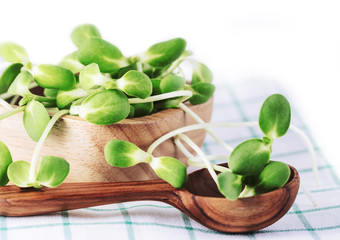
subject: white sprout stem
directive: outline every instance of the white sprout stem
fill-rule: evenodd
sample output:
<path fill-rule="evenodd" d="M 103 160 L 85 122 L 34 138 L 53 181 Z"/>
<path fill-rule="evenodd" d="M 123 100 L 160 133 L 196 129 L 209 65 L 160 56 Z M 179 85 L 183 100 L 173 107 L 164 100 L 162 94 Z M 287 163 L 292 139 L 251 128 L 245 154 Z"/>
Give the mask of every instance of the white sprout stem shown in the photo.
<path fill-rule="evenodd" d="M 302 138 L 306 145 L 310 154 L 313 168 L 313 171 L 315 179 L 317 186 L 320 186 L 319 176 L 318 173 L 318 169 L 316 159 L 316 155 L 313 146 L 311 142 L 304 132 L 302 131 L 297 127 L 293 125 L 291 125 L 290 128 L 290 130 L 294 131 L 296 133 Z"/>
<path fill-rule="evenodd" d="M 180 140 L 181 139 L 177 136 L 176 136 L 174 141 L 176 145 L 179 149 L 188 159 L 189 162 L 190 160 L 190 164 L 188 163 L 189 165 L 194 166 L 191 164 L 200 164 L 202 160 L 200 157 L 197 157 L 190 153 L 185 147 Z M 209 161 L 212 160 L 222 160 L 227 161 L 228 159 L 228 157 L 224 155 L 206 155 L 206 157 Z"/>
<path fill-rule="evenodd" d="M 231 152 L 233 151 L 233 147 L 232 147 L 226 143 L 212 132 L 210 129 L 205 129 L 208 134 L 217 142 L 224 148 L 229 152 Z M 179 107 L 192 117 L 193 119 L 199 123 L 205 123 L 199 116 L 184 104 L 180 102 Z"/>
<path fill-rule="evenodd" d="M 181 134 L 177 136 L 176 135 L 175 142 L 176 145 L 180 150 L 188 159 L 187 164 L 190 166 L 202 168 L 205 168 L 206 166 L 202 161 L 201 163 L 202 159 L 199 157 L 197 158 L 186 149 L 180 140 L 182 134 Z M 206 154 L 205 156 L 208 161 L 212 160 L 223 159 L 221 160 L 225 160 L 229 159 L 225 156 L 213 155 L 208 156 Z M 213 168 L 218 171 L 221 172 L 231 171 L 230 169 L 218 165 L 212 164 Z"/>
<path fill-rule="evenodd" d="M 136 63 L 137 69 L 139 72 L 143 72 L 143 69 L 142 62 L 138 62 Z"/>
<path fill-rule="evenodd" d="M 63 115 L 68 113 L 70 111 L 68 110 L 62 110 L 53 115 L 53 116 L 46 127 L 39 140 L 34 150 L 31 162 L 29 174 L 29 181 L 33 183 L 35 180 L 36 170 L 38 162 L 39 155 L 43 145 L 46 139 L 52 128 L 58 119 Z"/>
<path fill-rule="evenodd" d="M 13 108 L 8 102 L 1 98 L 0 99 L 0 106 L 1 106 L 7 109 L 13 109 Z"/>
<path fill-rule="evenodd" d="M 10 104 L 14 105 L 18 100 L 20 97 L 21 96 L 17 95 L 13 97 L 10 103 Z"/>
<path fill-rule="evenodd" d="M 229 157 L 225 155 L 208 155 L 207 158 L 209 161 L 212 160 L 217 160 L 228 161 Z M 198 157 L 195 157 L 193 158 L 188 159 L 193 162 L 193 161 L 197 162 L 202 160 Z"/>
<path fill-rule="evenodd" d="M 254 124 L 258 124 L 255 122 L 232 122 L 228 123 L 224 122 L 215 122 L 211 123 L 203 123 L 195 124 L 176 129 L 166 134 L 159 138 L 150 145 L 147 152 L 152 155 L 152 153 L 156 147 L 165 141 L 181 133 L 196 130 L 210 128 L 220 128 L 241 127 L 248 127 L 257 126 Z"/>
<path fill-rule="evenodd" d="M 192 96 L 192 92 L 187 90 L 182 90 L 180 91 L 176 91 L 168 93 L 156 95 L 149 97 L 145 99 L 135 98 L 130 98 L 129 101 L 130 104 L 143 103 L 158 101 L 170 98 L 177 97 L 187 97 L 184 101 Z"/>
<path fill-rule="evenodd" d="M 178 136 L 176 136 L 174 141 L 176 145 L 185 156 L 189 159 L 193 159 L 196 157 L 188 151 L 185 147 L 180 140 L 179 134 Z"/>
<path fill-rule="evenodd" d="M 75 106 L 71 106 L 70 109 L 69 114 L 72 115 L 79 115 L 81 106 L 79 105 L 73 105 Z"/>
<path fill-rule="evenodd" d="M 180 134 L 179 137 L 187 143 L 191 148 L 197 152 L 197 153 L 202 159 L 211 176 L 215 182 L 217 184 L 218 184 L 217 179 L 217 175 L 214 170 L 211 163 L 209 161 L 204 153 L 190 138 L 183 134 Z"/>
<path fill-rule="evenodd" d="M 0 121 L 6 118 L 16 114 L 20 112 L 25 110 L 26 106 L 22 106 L 22 107 L 13 108 L 10 110 L 0 115 Z"/>
<path fill-rule="evenodd" d="M 206 165 L 202 162 L 192 161 L 189 159 L 187 163 L 188 163 L 189 166 L 201 168 L 206 168 Z M 212 164 L 213 169 L 219 172 L 231 172 L 231 170 L 229 168 L 221 166 L 214 164 Z M 209 160 L 209 156 L 207 156 L 208 161 Z"/>
<path fill-rule="evenodd" d="M 300 185 L 302 190 L 305 195 L 306 193 L 307 198 L 310 200 L 314 207 L 317 207 L 318 204 L 317 203 L 312 196 L 309 190 L 301 183 Z"/>
<path fill-rule="evenodd" d="M 179 64 L 185 60 L 186 60 L 186 57 L 181 57 L 174 62 L 172 64 L 167 70 L 168 71 L 163 72 L 159 77 L 160 78 L 162 78 L 173 72 L 179 65 Z"/>

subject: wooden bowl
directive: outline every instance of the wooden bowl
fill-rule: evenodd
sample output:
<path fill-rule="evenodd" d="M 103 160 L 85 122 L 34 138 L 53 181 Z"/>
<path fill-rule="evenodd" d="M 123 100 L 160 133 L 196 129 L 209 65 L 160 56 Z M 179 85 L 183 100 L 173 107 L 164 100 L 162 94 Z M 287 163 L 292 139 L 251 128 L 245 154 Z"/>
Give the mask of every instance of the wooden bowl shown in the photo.
<path fill-rule="evenodd" d="M 134 143 L 142 149 L 146 151 L 150 144 L 163 135 L 175 129 L 195 123 L 195 121 L 181 109 L 167 109 L 149 116 L 131 119 L 126 119 L 118 123 L 107 126 L 94 125 L 75 116 L 63 116 L 56 124 L 53 128 L 42 149 L 41 156 L 52 155 L 64 158 L 70 163 L 70 172 L 65 182 L 90 182 L 113 181 L 136 181 L 158 179 L 152 169 L 146 164 L 139 164 L 133 167 L 127 168 L 117 168 L 110 165 L 106 162 L 103 151 L 106 144 L 109 140 L 116 139 L 125 140 Z M 24 160 L 29 162 L 32 156 L 36 143 L 31 140 L 26 133 L 22 122 L 23 113 L 20 113 L 0 121 L 0 140 L 6 144 L 11 152 L 13 161 Z M 178 159 L 185 163 L 186 160 L 184 156 L 174 144 L 173 139 L 169 139 L 158 147 L 154 152 L 154 156 L 170 156 Z M 212 107 L 213 101 L 211 98 L 208 102 L 198 105 L 190 105 L 188 102 L 188 106 L 206 122 L 210 121 L 212 113 Z M 199 130 L 186 133 L 197 145 L 201 146 L 204 140 L 205 134 L 205 130 Z M 0 115 L 8 110 L 0 106 Z"/>

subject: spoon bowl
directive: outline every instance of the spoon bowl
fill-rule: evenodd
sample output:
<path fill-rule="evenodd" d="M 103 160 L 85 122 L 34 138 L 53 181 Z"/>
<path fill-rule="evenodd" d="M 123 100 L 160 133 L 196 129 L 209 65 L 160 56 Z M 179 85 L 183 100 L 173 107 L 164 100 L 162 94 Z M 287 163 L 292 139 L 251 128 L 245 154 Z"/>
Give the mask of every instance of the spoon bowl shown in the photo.
<path fill-rule="evenodd" d="M 186 187 L 182 189 L 176 189 L 167 183 L 161 180 L 113 183 L 108 182 L 88 183 L 66 183 L 56 188 L 28 189 L 21 189 L 15 186 L 10 186 L 0 187 L 0 215 L 9 216 L 21 216 L 38 215 L 53 212 L 76 209 L 107 204 L 131 201 L 152 200 L 164 202 L 175 207 L 203 225 L 217 231 L 238 233 L 258 230 L 268 226 L 279 220 L 291 207 L 296 197 L 299 186 L 299 175 L 295 168 L 291 167 L 291 175 L 289 181 L 281 188 L 271 192 L 251 197 L 238 199 L 233 202 L 225 198 L 218 192 L 217 188 L 206 169 L 199 170 L 190 174 Z"/>

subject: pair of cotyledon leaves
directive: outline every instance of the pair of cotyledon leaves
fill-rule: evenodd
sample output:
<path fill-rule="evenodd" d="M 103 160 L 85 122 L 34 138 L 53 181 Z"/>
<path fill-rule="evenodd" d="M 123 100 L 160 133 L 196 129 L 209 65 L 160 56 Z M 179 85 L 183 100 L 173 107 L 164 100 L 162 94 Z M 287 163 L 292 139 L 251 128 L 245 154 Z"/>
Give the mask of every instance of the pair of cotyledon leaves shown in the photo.
<path fill-rule="evenodd" d="M 15 43 L 11 42 L 6 42 L 1 44 L 0 45 L 0 55 L 8 62 L 12 63 L 12 65 L 6 69 L 4 73 L 1 78 L 0 85 L 0 92 L 6 92 L 8 88 L 20 72 L 20 69 L 24 66 L 33 76 L 38 85 L 44 88 L 68 90 L 73 88 L 76 82 L 76 79 L 74 75 L 70 70 L 57 66 L 48 64 L 44 64 L 33 66 L 29 61 L 28 55 L 25 49 L 19 45 Z"/>
<path fill-rule="evenodd" d="M 69 165 L 66 160 L 57 157 L 51 156 L 46 156 L 42 157 L 41 163 L 38 171 L 32 181 L 29 177 L 30 169 L 30 164 L 25 161 L 13 161 L 9 150 L 5 144 L 0 141 L 0 185 L 3 186 L 7 184 L 9 180 L 16 185 L 23 188 L 29 187 L 33 187 L 38 188 L 44 186 L 51 187 L 55 187 L 61 184 L 69 173 Z"/>
<path fill-rule="evenodd" d="M 238 145 L 233 151 L 230 156 L 228 165 L 232 172 L 223 172 L 218 175 L 218 186 L 221 193 L 228 198 L 232 200 L 237 199 L 241 192 L 244 184 L 249 192 L 244 196 L 250 196 L 271 191 L 281 187 L 288 181 L 290 174 L 290 169 L 286 164 L 279 162 L 269 162 L 272 149 L 271 148 L 273 140 L 284 135 L 290 127 L 291 112 L 289 103 L 286 98 L 278 94 L 274 94 L 266 99 L 261 108 L 259 118 L 259 124 L 260 128 L 265 135 L 264 139 L 253 139 L 247 140 Z"/>
<path fill-rule="evenodd" d="M 78 26 L 74 29 L 71 35 L 71 39 L 78 48 L 77 57 L 81 64 L 87 65 L 94 63 L 98 64 L 101 72 L 106 73 L 113 73 L 122 68 L 131 64 L 128 58 L 124 57 L 121 51 L 114 45 L 102 39 L 99 30 L 94 25 L 88 24 Z M 186 46 L 186 41 L 181 38 L 177 38 L 152 45 L 140 58 L 146 63 L 155 68 L 164 68 L 173 62 L 181 56 L 185 50 Z"/>
<path fill-rule="evenodd" d="M 183 187 L 187 180 L 186 166 L 182 163 L 176 159 L 171 157 L 154 157 L 150 154 L 144 151 L 139 148 L 133 143 L 121 140 L 110 140 L 106 145 L 104 150 L 105 156 L 106 161 L 110 164 L 116 167 L 130 167 L 143 162 L 148 164 L 154 171 L 158 176 L 176 188 L 180 188 Z"/>
<path fill-rule="evenodd" d="M 245 184 L 248 191 L 247 197 L 271 191 L 281 187 L 287 182 L 290 175 L 290 169 L 286 164 L 279 162 L 269 162 L 271 151 L 271 143 L 275 138 L 283 136 L 288 130 L 290 123 L 290 106 L 287 100 L 281 95 L 276 94 L 268 97 L 262 106 L 259 118 L 259 124 L 261 129 L 268 139 L 264 141 L 260 139 L 251 139 L 242 143 L 235 148 L 230 157 L 229 162 L 229 166 L 232 172 L 223 172 L 218 175 L 218 188 L 222 194 L 230 200 L 234 200 L 238 198 Z M 187 182 L 186 166 L 176 159 L 169 157 L 154 158 L 152 155 L 145 152 L 132 143 L 120 140 L 111 140 L 105 147 L 105 159 L 112 165 L 118 167 L 130 167 L 142 162 L 148 163 L 158 176 L 172 185 L 177 188 L 181 187 Z"/>

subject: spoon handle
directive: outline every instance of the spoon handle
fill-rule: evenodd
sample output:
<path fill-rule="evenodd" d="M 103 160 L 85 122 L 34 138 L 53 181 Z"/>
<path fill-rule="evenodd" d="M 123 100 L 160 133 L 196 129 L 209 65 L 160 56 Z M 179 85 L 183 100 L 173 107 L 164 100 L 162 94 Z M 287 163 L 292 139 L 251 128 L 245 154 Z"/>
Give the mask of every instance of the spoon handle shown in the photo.
<path fill-rule="evenodd" d="M 171 185 L 161 180 L 156 180 L 152 181 L 126 182 L 113 183 L 109 182 L 85 183 L 66 183 L 56 188 L 28 189 L 21 189 L 15 186 L 10 186 L 0 187 L 0 215 L 9 216 L 22 216 L 37 215 L 65 210 L 69 210 L 101 205 L 131 201 L 146 200 L 151 200 L 168 202 L 175 190 Z"/>

